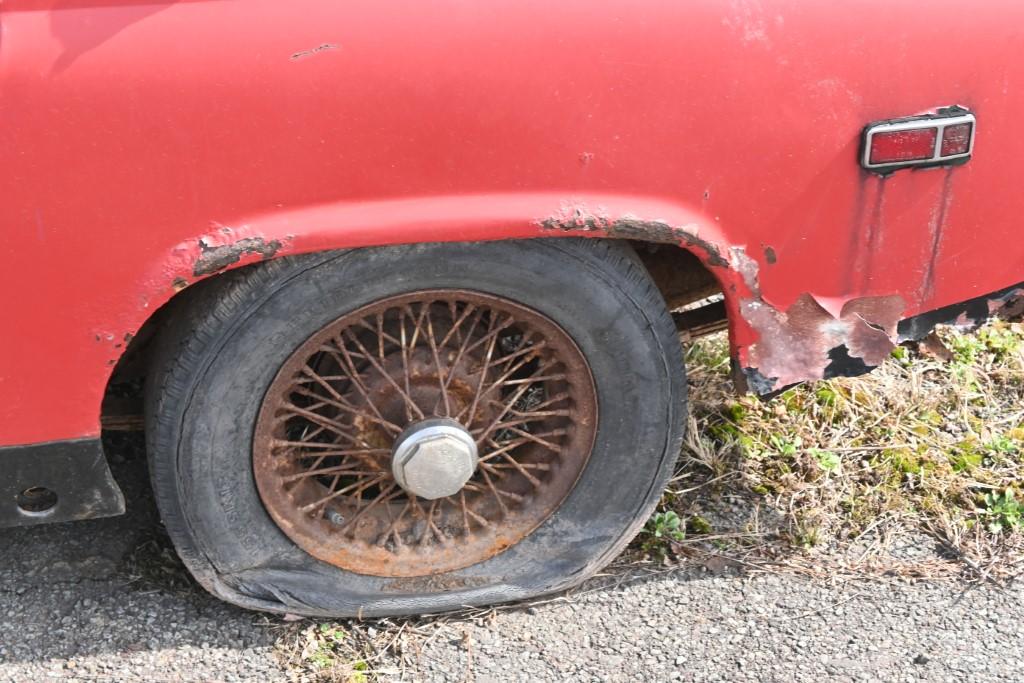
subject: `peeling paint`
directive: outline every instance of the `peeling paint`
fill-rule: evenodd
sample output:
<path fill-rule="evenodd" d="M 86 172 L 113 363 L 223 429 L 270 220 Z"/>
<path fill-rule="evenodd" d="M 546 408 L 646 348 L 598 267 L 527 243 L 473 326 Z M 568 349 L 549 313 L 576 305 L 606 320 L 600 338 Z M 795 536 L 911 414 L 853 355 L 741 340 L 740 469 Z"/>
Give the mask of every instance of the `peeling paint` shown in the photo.
<path fill-rule="evenodd" d="M 277 240 L 267 241 L 260 237 L 247 237 L 230 244 L 213 246 L 209 245 L 203 240 L 198 241 L 201 253 L 193 268 L 193 275 L 198 277 L 215 273 L 239 261 L 246 254 L 258 254 L 264 259 L 272 258 L 281 247 L 281 242 Z"/>
<path fill-rule="evenodd" d="M 854 376 L 868 372 L 885 360 L 897 343 L 925 339 L 939 325 L 951 325 L 964 329 L 974 329 L 993 317 L 1013 318 L 1024 314 L 1024 282 L 991 294 L 904 319 L 899 319 L 906 305 L 900 296 L 864 297 L 846 301 L 838 318 L 833 316 L 810 294 L 804 294 L 783 314 L 759 299 L 742 301 L 740 312 L 761 338 L 748 349 L 749 367 L 740 368 L 741 387 L 763 396 L 770 396 L 798 382 L 841 376 Z"/>
<path fill-rule="evenodd" d="M 607 237 L 693 247 L 704 252 L 707 265 L 729 269 L 736 277 L 724 285 L 726 294 L 732 297 L 742 323 L 739 340 L 733 337 L 733 366 L 738 388 L 768 397 L 801 382 L 867 373 L 882 363 L 901 341 L 921 338 L 941 323 L 975 327 L 994 315 L 1024 313 L 1024 283 L 993 294 L 909 319 L 902 318 L 909 305 L 904 296 L 895 293 L 851 298 L 827 297 L 804 291 L 785 311 L 768 300 L 761 293 L 760 266 L 776 264 L 778 256 L 773 246 L 761 242 L 762 263 L 751 257 L 746 246 L 723 246 L 700 238 L 697 224 L 676 226 L 663 219 L 645 219 L 626 214 L 615 218 L 602 206 L 591 209 L 581 202 L 565 202 L 557 213 L 536 222 L 542 229 L 567 232 L 594 232 Z M 858 247 L 854 261 L 865 267 L 853 270 L 862 274 L 864 289 L 869 289 L 870 260 L 881 239 L 885 184 L 880 183 L 870 215 L 866 238 Z M 943 206 L 933 219 L 932 251 L 937 254 L 947 207 Z"/>
<path fill-rule="evenodd" d="M 755 298 L 761 299 L 759 276 L 759 264 L 746 253 L 746 249 L 742 247 L 732 247 L 730 250 L 730 267 L 740 275 L 747 287 Z"/>
<path fill-rule="evenodd" d="M 324 43 L 314 48 L 306 50 L 299 51 L 292 54 L 289 59 L 292 61 L 296 61 L 304 59 L 326 51 L 330 51 L 339 49 L 340 45 L 329 43 Z"/>
<path fill-rule="evenodd" d="M 536 222 L 542 229 L 568 232 L 577 231 L 598 232 L 610 238 L 639 240 L 648 242 L 683 245 L 695 248 L 705 252 L 708 264 L 717 267 L 728 267 L 729 263 L 723 256 L 718 246 L 698 236 L 699 225 L 674 226 L 661 219 L 646 220 L 627 214 L 613 219 L 602 206 L 590 211 L 585 204 L 572 202 L 563 203 L 559 212 Z"/>
<path fill-rule="evenodd" d="M 751 295 L 739 301 L 739 314 L 757 335 L 757 341 L 737 351 L 745 355 L 743 364 L 734 359 L 735 375 L 739 389 L 766 396 L 801 382 L 839 376 L 854 376 L 870 371 L 888 357 L 897 342 L 897 325 L 906 306 L 904 299 L 897 295 L 859 297 L 840 302 L 816 298 L 812 293 L 802 293 L 785 312 L 766 301 L 761 294 L 758 262 L 749 256 L 743 246 L 729 249 L 731 268 L 741 277 Z"/>
<path fill-rule="evenodd" d="M 838 317 L 833 316 L 810 293 L 804 293 L 784 313 L 758 299 L 748 299 L 741 302 L 741 315 L 759 335 L 759 340 L 749 347 L 747 364 L 743 371 L 748 380 L 748 387 L 762 394 L 804 381 L 863 373 L 878 365 L 888 357 L 897 342 L 897 326 L 906 305 L 901 296 L 863 297 L 846 301 Z"/>

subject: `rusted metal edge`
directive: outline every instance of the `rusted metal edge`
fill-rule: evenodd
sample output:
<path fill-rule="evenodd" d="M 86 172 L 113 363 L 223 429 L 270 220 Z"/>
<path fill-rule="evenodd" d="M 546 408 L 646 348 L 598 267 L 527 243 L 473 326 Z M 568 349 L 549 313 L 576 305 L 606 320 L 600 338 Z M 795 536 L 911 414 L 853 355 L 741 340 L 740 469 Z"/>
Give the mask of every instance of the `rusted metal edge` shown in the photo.
<path fill-rule="evenodd" d="M 740 311 L 744 319 L 760 336 L 748 349 L 748 364 L 741 368 L 739 387 L 760 395 L 769 395 L 804 381 L 862 374 L 877 366 L 889 356 L 896 344 L 897 325 L 906 304 L 901 296 L 861 297 L 847 301 L 836 317 L 809 293 L 800 295 L 788 309 L 781 311 L 758 299 L 741 300 Z"/>
<path fill-rule="evenodd" d="M 243 256 L 250 254 L 257 254 L 264 259 L 271 259 L 283 245 L 277 240 L 268 241 L 261 237 L 247 237 L 229 244 L 219 245 L 209 245 L 205 240 L 199 240 L 200 254 L 193 267 L 193 276 L 199 277 L 216 273 L 240 261 Z"/>
<path fill-rule="evenodd" d="M 662 220 L 647 220 L 627 215 L 613 219 L 600 209 L 592 211 L 582 204 L 567 204 L 556 214 L 536 222 L 544 230 L 568 232 L 597 232 L 606 237 L 620 239 L 629 239 L 655 243 L 685 245 L 705 252 L 708 265 L 718 267 L 729 267 L 729 262 L 723 255 L 717 245 L 701 238 L 697 235 L 696 230 L 672 225 Z"/>
<path fill-rule="evenodd" d="M 1024 314 L 1024 281 L 993 293 L 917 315 L 900 321 L 898 328 L 898 338 L 899 342 L 919 340 L 931 333 L 937 325 L 952 325 L 962 329 L 975 329 L 994 317 L 1012 318 Z"/>
<path fill-rule="evenodd" d="M 963 329 L 974 329 L 994 317 L 1015 317 L 1024 313 L 1024 282 L 986 295 L 897 321 L 903 307 L 903 299 L 897 296 L 859 298 L 846 302 L 838 318 L 831 315 L 810 294 L 803 294 L 786 312 L 781 312 L 758 300 L 744 300 L 740 309 L 746 320 L 761 336 L 749 349 L 750 364 L 742 365 L 734 361 L 734 375 L 738 387 L 767 399 L 803 381 L 864 374 L 871 371 L 887 358 L 898 343 L 923 339 L 939 325 L 953 325 Z"/>

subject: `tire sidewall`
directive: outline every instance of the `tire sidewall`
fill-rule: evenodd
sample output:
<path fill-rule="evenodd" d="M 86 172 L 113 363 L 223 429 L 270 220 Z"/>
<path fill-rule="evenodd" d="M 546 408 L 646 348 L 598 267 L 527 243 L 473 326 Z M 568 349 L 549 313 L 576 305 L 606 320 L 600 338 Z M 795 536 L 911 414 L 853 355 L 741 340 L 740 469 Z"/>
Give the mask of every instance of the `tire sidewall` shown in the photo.
<path fill-rule="evenodd" d="M 379 614 L 440 610 L 535 595 L 573 584 L 599 567 L 635 533 L 657 500 L 678 451 L 685 400 L 681 353 L 664 306 L 646 275 L 623 247 L 560 240 L 471 244 L 432 244 L 347 251 L 289 278 L 280 278 L 259 304 L 238 315 L 229 328 L 213 335 L 204 369 L 196 377 L 186 403 L 175 462 L 178 493 L 193 543 L 226 585 L 244 586 L 245 592 L 307 607 L 306 612 Z M 530 535 L 498 555 L 470 567 L 434 576 L 402 579 L 361 575 L 320 562 L 292 543 L 266 513 L 255 484 L 251 456 L 254 427 L 264 395 L 286 358 L 311 335 L 345 314 L 386 297 L 421 290 L 444 288 L 472 290 L 506 298 L 542 313 L 560 325 L 578 345 L 590 365 L 598 400 L 598 429 L 593 452 L 575 487 L 555 512 Z"/>

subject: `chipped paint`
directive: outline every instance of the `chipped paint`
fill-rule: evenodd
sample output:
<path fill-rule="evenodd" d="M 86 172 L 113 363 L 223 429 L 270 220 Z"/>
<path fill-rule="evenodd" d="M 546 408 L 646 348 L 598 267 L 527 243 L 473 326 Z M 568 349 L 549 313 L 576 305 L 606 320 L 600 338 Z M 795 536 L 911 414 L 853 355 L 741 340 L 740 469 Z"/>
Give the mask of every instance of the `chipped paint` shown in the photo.
<path fill-rule="evenodd" d="M 299 51 L 291 54 L 289 59 L 292 61 L 298 61 L 315 55 L 323 52 L 341 49 L 339 45 L 330 43 L 325 43 L 311 49 Z"/>
<path fill-rule="evenodd" d="M 281 247 L 281 242 L 277 240 L 266 241 L 263 237 L 247 237 L 228 244 L 214 246 L 201 239 L 198 243 L 201 252 L 193 267 L 193 275 L 197 277 L 213 274 L 230 266 L 240 261 L 243 256 L 250 254 L 257 254 L 264 259 L 272 258 Z"/>
<path fill-rule="evenodd" d="M 843 301 L 817 298 L 810 292 L 800 295 L 788 309 L 780 310 L 765 299 L 761 293 L 760 272 L 761 264 L 750 255 L 745 246 L 731 246 L 727 249 L 699 237 L 699 228 L 695 225 L 675 226 L 662 219 L 642 219 L 628 214 L 613 218 L 604 207 L 591 208 L 580 202 L 564 202 L 558 213 L 537 222 L 543 229 L 567 232 L 596 232 L 607 237 L 678 245 L 703 251 L 707 265 L 727 269 L 739 277 L 729 292 L 738 298 L 738 314 L 755 335 L 754 342 L 737 344 L 735 351 L 739 387 L 764 396 L 800 382 L 831 377 L 861 374 L 880 364 L 897 344 L 897 326 L 906 307 L 906 301 L 899 295 L 857 297 Z M 775 264 L 777 257 L 773 246 L 761 245 L 765 264 Z"/>
<path fill-rule="evenodd" d="M 748 299 L 741 302 L 741 314 L 760 337 L 748 350 L 748 362 L 743 372 L 749 377 L 755 369 L 757 381 L 750 387 L 758 393 L 777 390 L 804 381 L 860 374 L 878 365 L 888 357 L 897 342 L 897 326 L 906 304 L 901 296 L 863 297 L 846 301 L 838 317 L 832 315 L 809 293 L 801 294 L 787 310 L 780 311 L 760 300 Z"/>
<path fill-rule="evenodd" d="M 761 299 L 759 276 L 759 264 L 747 254 L 745 248 L 736 246 L 729 249 L 730 259 L 729 265 L 742 279 L 754 297 L 759 300 Z"/>
<path fill-rule="evenodd" d="M 862 297 L 845 300 L 842 304 L 817 298 L 812 293 L 802 293 L 785 312 L 762 299 L 759 277 L 759 264 L 747 254 L 743 247 L 731 247 L 730 264 L 749 289 L 751 295 L 740 300 L 739 314 L 757 335 L 757 340 L 741 351 L 745 357 L 736 378 L 739 387 L 763 396 L 804 381 L 862 374 L 879 365 L 891 352 L 897 342 L 897 326 L 907 304 L 899 295 Z"/>

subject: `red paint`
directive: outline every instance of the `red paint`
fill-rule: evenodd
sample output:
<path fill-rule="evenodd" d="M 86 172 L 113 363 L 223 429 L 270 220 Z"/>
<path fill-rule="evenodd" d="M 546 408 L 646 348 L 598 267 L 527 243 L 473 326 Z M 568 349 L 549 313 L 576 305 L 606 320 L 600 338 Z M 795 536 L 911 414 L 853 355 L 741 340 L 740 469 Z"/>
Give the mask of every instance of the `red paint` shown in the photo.
<path fill-rule="evenodd" d="M 548 235 L 539 223 L 569 205 L 585 205 L 609 217 L 663 221 L 716 246 L 727 260 L 742 246 L 756 267 L 761 302 L 783 311 L 807 293 L 837 320 L 851 298 L 901 296 L 908 316 L 1019 283 L 1024 244 L 1017 236 L 1024 203 L 1011 174 L 1024 152 L 1018 129 L 1024 89 L 1024 3 L 972 4 L 970 22 L 960 21 L 962 2 L 935 0 L 922 23 L 919 3 L 865 0 L 840 3 L 619 0 L 524 0 L 411 2 L 280 0 L 145 2 L 102 0 L 6 0 L 0 10 L 0 281 L 5 325 L 0 343 L 0 446 L 96 435 L 103 387 L 126 339 L 192 275 L 201 240 L 209 246 L 251 237 L 282 242 L 278 255 L 341 247 L 429 240 L 469 240 Z M 980 129 L 972 161 L 949 171 L 900 171 L 884 179 L 859 170 L 858 146 L 863 125 L 955 103 L 977 113 Z M 726 287 L 735 351 L 744 362 L 757 335 L 737 313 L 751 287 L 735 268 L 714 268 Z M 766 265 L 762 245 L 772 247 L 778 263 Z"/>

